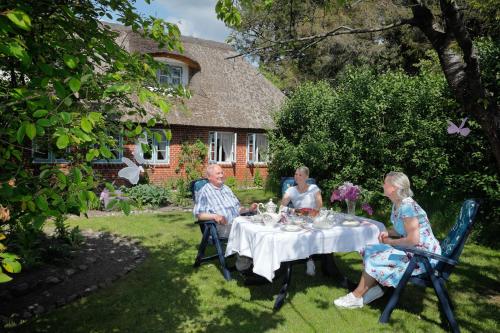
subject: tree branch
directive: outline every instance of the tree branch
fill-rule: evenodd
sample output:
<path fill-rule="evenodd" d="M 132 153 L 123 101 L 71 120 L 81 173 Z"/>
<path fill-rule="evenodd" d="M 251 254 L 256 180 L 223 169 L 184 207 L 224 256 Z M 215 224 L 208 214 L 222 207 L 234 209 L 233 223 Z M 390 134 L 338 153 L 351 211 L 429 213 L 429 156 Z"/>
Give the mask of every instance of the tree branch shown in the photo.
<path fill-rule="evenodd" d="M 285 45 L 295 42 L 310 42 L 311 44 L 315 44 L 327 38 L 340 35 L 353 34 L 358 34 L 378 32 L 388 30 L 405 25 L 414 25 L 413 19 L 403 19 L 399 21 L 388 25 L 380 27 L 374 28 L 353 28 L 346 26 L 340 26 L 336 28 L 325 33 L 297 38 L 293 38 L 281 41 L 275 41 L 271 42 L 271 44 L 255 48 L 249 51 L 240 53 L 226 58 L 226 59 L 230 59 L 237 58 L 242 56 L 256 54 L 260 52 L 265 50 L 274 48 L 278 46 Z M 307 44 L 304 48 L 308 48 Z"/>

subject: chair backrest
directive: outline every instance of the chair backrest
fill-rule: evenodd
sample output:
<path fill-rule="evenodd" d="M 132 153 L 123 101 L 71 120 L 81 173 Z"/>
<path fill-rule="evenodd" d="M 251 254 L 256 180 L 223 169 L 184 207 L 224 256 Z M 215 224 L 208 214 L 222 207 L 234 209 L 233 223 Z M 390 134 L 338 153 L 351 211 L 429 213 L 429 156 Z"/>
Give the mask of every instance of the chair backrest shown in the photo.
<path fill-rule="evenodd" d="M 286 191 L 289 187 L 295 186 L 296 184 L 294 177 L 282 177 L 280 183 L 281 193 L 282 197 Z M 311 184 L 316 184 L 316 182 L 314 178 L 308 178 L 306 181 L 306 183 Z"/>
<path fill-rule="evenodd" d="M 191 194 L 193 201 L 196 201 L 196 195 L 201 188 L 208 183 L 208 179 L 204 178 L 199 178 L 201 179 L 197 179 L 191 182 L 190 187 Z"/>
<path fill-rule="evenodd" d="M 441 243 L 442 255 L 454 260 L 458 260 L 462 252 L 463 248 L 472 228 L 479 204 L 473 199 L 467 199 L 463 204 L 456 222 L 446 237 Z M 452 268 L 452 266 L 439 262 L 436 267 L 436 270 L 441 271 L 446 278 L 450 273 Z"/>

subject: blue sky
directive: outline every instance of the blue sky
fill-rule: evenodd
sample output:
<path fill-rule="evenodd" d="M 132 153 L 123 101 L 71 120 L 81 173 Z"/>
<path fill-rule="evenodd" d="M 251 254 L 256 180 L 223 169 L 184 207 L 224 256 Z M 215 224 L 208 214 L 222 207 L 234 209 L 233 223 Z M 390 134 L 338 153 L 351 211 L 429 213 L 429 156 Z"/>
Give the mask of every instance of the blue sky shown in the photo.
<path fill-rule="evenodd" d="M 230 33 L 230 29 L 227 28 L 222 21 L 217 20 L 215 10 L 216 0 L 152 0 L 149 6 L 142 0 L 137 0 L 135 6 L 139 13 L 146 15 L 152 15 L 163 19 L 167 21 L 178 25 L 182 34 L 184 35 L 223 42 Z"/>

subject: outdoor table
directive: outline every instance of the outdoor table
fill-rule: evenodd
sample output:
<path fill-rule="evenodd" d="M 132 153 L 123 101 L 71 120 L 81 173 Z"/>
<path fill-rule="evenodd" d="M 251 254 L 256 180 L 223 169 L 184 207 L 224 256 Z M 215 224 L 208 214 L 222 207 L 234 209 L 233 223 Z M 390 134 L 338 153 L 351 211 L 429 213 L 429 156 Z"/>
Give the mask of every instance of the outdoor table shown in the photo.
<path fill-rule="evenodd" d="M 335 252 L 347 252 L 358 251 L 370 244 L 377 244 L 380 231 L 385 231 L 385 226 L 377 221 L 362 217 L 338 213 L 336 217 L 338 222 L 349 221 L 359 221 L 359 226 L 346 226 L 339 223 L 328 229 L 314 229 L 311 224 L 306 225 L 298 231 L 283 231 L 283 224 L 277 224 L 270 226 L 252 222 L 249 217 L 238 217 L 234 220 L 229 237 L 225 255 L 228 256 L 234 253 L 253 258 L 253 272 L 264 277 L 269 281 L 273 280 L 275 271 L 279 269 L 282 263 L 286 264 L 287 274 L 280 292 L 275 303 L 275 310 L 279 309 L 283 303 L 291 277 L 291 262 L 309 257 L 315 254 L 327 254 Z"/>

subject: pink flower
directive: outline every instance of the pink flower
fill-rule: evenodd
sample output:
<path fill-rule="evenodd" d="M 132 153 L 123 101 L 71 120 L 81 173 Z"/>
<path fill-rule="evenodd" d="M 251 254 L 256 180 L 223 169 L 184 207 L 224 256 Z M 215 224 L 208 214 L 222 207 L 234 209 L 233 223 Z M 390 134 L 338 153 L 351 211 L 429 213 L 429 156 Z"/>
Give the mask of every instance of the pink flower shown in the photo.
<path fill-rule="evenodd" d="M 372 214 L 373 216 L 373 208 L 367 203 L 363 203 L 362 206 L 362 210 L 364 211 L 371 216 Z"/>
<path fill-rule="evenodd" d="M 334 192 L 333 190 L 330 200 L 332 203 L 336 201 L 340 201 L 341 200 L 340 196 L 340 192 L 339 190 L 335 190 Z"/>

